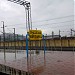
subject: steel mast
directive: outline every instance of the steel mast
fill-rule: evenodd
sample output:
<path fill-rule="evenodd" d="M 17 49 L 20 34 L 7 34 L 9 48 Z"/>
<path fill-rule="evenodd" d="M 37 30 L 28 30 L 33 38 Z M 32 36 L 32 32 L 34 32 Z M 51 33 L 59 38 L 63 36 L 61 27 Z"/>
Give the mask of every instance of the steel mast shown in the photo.
<path fill-rule="evenodd" d="M 7 0 L 21 5 L 23 5 L 25 7 L 26 15 L 26 27 L 28 33 L 30 29 L 31 30 L 32 30 L 32 26 L 31 13 L 31 6 L 30 2 L 23 0 Z"/>

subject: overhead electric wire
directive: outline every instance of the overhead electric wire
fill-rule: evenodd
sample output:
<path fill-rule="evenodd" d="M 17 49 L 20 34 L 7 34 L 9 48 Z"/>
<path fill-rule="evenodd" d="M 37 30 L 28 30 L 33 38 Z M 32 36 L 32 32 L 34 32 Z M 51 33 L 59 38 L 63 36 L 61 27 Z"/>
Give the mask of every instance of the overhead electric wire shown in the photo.
<path fill-rule="evenodd" d="M 75 20 L 70 20 L 72 21 L 67 21 L 55 23 L 52 23 L 48 24 L 50 23 L 46 24 L 38 25 L 36 26 L 42 26 L 47 25 L 45 26 L 52 24 L 50 25 L 55 24 L 65 23 L 75 21 Z M 34 27 L 34 26 L 33 25 L 33 27 Z"/>
<path fill-rule="evenodd" d="M 54 28 L 63 27 L 65 26 L 57 26 L 53 27 L 49 27 L 52 28 Z M 70 25 L 65 25 L 68 26 L 72 26 Z M 47 30 L 49 28 L 48 26 Z M 45 26 L 45 28 L 46 28 L 46 27 Z"/>
<path fill-rule="evenodd" d="M 64 25 L 58 26 L 52 26 L 54 27 L 51 26 L 47 27 L 49 26 L 45 26 L 41 28 L 40 26 L 36 28 L 40 28 L 39 27 L 42 29 L 45 28 L 49 29 L 47 28 L 55 28 L 53 29 L 60 27 L 58 28 L 63 27 L 67 26 L 65 27 L 70 26 L 71 26 L 71 24 L 67 25 L 62 26 Z M 19 26 L 20 30 L 24 30 L 26 29 L 22 27 L 20 28 Z"/>
<path fill-rule="evenodd" d="M 70 21 L 63 21 L 63 22 L 58 22 L 58 23 L 48 23 L 48 24 L 40 24 L 40 25 L 35 25 L 33 24 L 33 27 L 37 27 L 37 28 L 40 27 L 41 29 L 45 27 L 47 27 L 47 28 L 57 28 L 57 27 L 65 27 L 65 26 L 67 27 L 67 26 L 70 26 L 71 24 L 70 25 L 69 24 L 65 25 L 65 23 L 72 22 L 75 21 L 75 20 L 70 20 Z M 23 30 L 23 29 L 26 29 L 26 27 L 25 27 L 25 23 L 24 23 L 24 27 L 23 27 L 23 23 L 22 24 L 9 25 L 9 27 L 12 26 L 16 27 L 17 26 L 19 28 Z M 38 22 L 44 22 L 45 21 L 55 20 L 55 19 L 62 19 L 62 18 L 67 18 L 73 16 L 73 15 L 62 17 L 60 18 L 49 19 L 49 20 L 42 20 L 42 21 L 38 21 Z M 62 26 L 62 25 L 58 26 L 59 24 L 64 23 L 64 25 Z M 13 33 L 11 30 L 7 29 Z M 33 22 L 33 23 L 37 23 L 37 22 Z M 44 26 L 41 28 L 41 26 Z M 48 25 L 50 26 L 48 27 Z M 54 25 L 56 25 L 55 27 Z M 54 26 L 54 27 L 52 27 L 52 26 Z M 53 24 L 55 24 L 53 25 Z M 51 25 L 52 25 L 52 26 Z"/>
<path fill-rule="evenodd" d="M 59 19 L 70 17 L 75 16 L 73 15 L 67 15 L 69 16 L 59 17 L 50 19 L 38 21 L 32 21 L 35 22 L 39 22 L 48 21 L 52 20 Z"/>
<path fill-rule="evenodd" d="M 9 31 L 13 33 L 9 28 L 7 28 Z"/>
<path fill-rule="evenodd" d="M 67 15 L 69 16 L 59 17 L 50 19 L 38 21 L 34 22 L 36 21 L 31 22 L 34 23 L 41 22 L 48 21 L 52 20 L 65 18 L 75 16 L 73 15 Z M 14 24 L 9 26 L 21 25 L 25 24 L 24 25 L 27 23 L 20 23 L 18 24 Z"/>
<path fill-rule="evenodd" d="M 71 21 L 66 21 L 55 23 L 50 23 L 46 24 L 36 25 L 37 26 L 42 26 L 47 25 L 45 26 L 55 24 L 65 23 L 75 21 L 75 20 L 69 20 Z M 22 27 L 22 24 L 18 25 Z M 33 27 L 35 27 L 34 25 Z"/>

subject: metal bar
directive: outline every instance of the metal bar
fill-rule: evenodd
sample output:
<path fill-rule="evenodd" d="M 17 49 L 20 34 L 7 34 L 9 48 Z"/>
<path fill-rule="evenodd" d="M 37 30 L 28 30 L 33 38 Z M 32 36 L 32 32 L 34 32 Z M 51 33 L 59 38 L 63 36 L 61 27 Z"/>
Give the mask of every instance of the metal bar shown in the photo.
<path fill-rule="evenodd" d="M 3 27 L 3 41 L 4 53 L 4 60 L 6 61 L 5 49 L 5 30 L 4 21 L 2 21 L 3 25 L 2 29 Z"/>
<path fill-rule="evenodd" d="M 15 55 L 15 60 L 16 58 L 16 40 L 15 36 L 16 38 L 15 33 L 15 28 L 13 28 L 14 30 L 14 43 Z"/>
<path fill-rule="evenodd" d="M 28 35 L 27 33 L 26 38 L 26 47 L 27 59 L 28 57 L 28 37 L 27 39 Z"/>
<path fill-rule="evenodd" d="M 31 31 L 32 29 L 32 22 L 31 11 L 31 4 L 30 6 L 30 17 L 31 27 Z"/>
<path fill-rule="evenodd" d="M 43 38 L 44 46 L 44 56 L 45 54 L 46 48 L 46 44 L 45 39 L 43 34 Z"/>
<path fill-rule="evenodd" d="M 29 14 L 29 10 L 27 10 L 28 12 L 28 21 L 29 31 L 30 29 L 30 20 L 29 17 L 30 19 Z"/>

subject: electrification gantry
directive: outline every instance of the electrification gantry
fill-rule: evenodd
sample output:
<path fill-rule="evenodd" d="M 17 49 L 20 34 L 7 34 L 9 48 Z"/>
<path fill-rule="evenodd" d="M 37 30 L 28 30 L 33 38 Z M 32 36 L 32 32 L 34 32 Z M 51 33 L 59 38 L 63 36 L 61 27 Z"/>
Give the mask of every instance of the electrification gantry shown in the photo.
<path fill-rule="evenodd" d="M 23 5 L 25 7 L 26 15 L 26 28 L 28 33 L 30 29 L 31 30 L 32 30 L 32 26 L 31 13 L 31 6 L 30 2 L 29 2 L 25 0 L 7 0 L 21 5 Z"/>

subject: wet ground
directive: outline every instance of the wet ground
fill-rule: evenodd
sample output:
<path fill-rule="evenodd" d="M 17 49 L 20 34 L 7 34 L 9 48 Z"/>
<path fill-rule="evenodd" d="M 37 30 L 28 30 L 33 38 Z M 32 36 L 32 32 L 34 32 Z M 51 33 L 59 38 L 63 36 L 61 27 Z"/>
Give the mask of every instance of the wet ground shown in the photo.
<path fill-rule="evenodd" d="M 34 74 L 35 75 L 74 75 L 75 71 L 74 67 L 75 67 L 74 65 L 75 63 L 74 64 L 75 58 L 74 60 L 75 56 L 75 53 L 70 51 L 71 52 L 67 51 L 61 51 L 63 52 L 59 51 L 53 51 L 55 52 L 51 51 L 47 51 L 45 55 L 44 56 L 43 52 L 39 52 L 41 53 L 36 55 L 37 54 L 31 54 L 27 60 L 26 55 L 23 51 L 23 53 L 17 53 L 17 57 L 15 61 L 14 54 L 15 53 L 11 54 L 7 54 L 7 59 L 5 63 L 3 59 L 2 60 L 3 56 L 1 58 L 1 53 L 3 55 L 1 52 L 0 57 L 0 64 L 5 64 L 6 65 L 14 68 L 17 69 L 24 71 L 27 71 Z M 8 60 L 8 58 L 10 55 L 10 60 Z"/>

